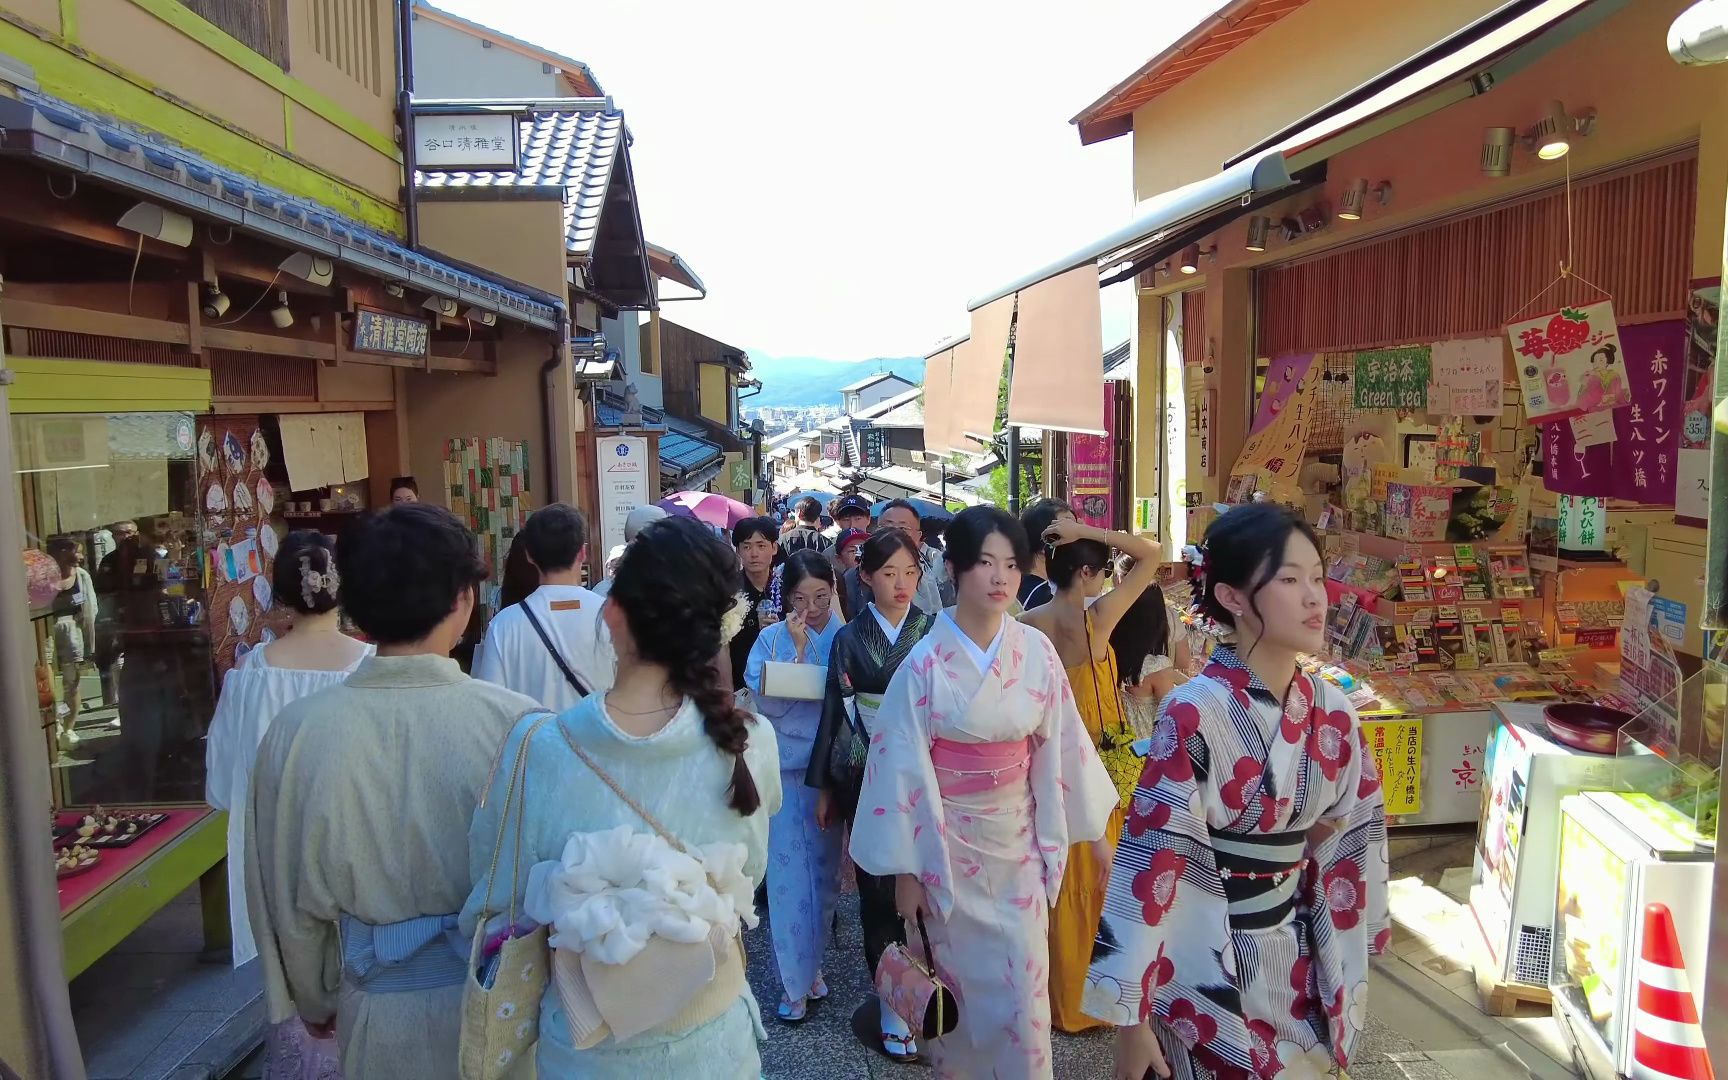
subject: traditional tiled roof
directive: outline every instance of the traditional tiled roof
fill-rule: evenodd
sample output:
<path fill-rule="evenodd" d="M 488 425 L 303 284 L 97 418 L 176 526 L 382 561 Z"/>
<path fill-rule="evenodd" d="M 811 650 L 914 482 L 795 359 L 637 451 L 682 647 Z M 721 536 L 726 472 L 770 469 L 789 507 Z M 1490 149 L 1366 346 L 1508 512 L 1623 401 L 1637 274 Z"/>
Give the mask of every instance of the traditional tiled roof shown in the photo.
<path fill-rule="evenodd" d="M 675 472 L 681 474 L 690 472 L 723 458 L 724 452 L 720 446 L 704 438 L 702 426 L 677 417 L 666 416 L 667 431 L 660 439 L 659 449 L 662 473 Z"/>

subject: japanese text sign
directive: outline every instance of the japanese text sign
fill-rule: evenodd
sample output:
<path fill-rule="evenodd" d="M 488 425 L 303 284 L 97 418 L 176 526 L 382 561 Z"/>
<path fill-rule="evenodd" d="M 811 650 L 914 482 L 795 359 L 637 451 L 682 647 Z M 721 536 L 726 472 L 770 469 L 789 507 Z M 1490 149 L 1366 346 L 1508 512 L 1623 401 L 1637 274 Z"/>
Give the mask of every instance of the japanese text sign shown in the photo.
<path fill-rule="evenodd" d="M 1503 411 L 1503 366 L 1504 342 L 1498 337 L 1439 342 L 1432 347 L 1432 384 L 1428 393 L 1428 411 L 1438 414 L 1464 416 L 1500 415 Z"/>
<path fill-rule="evenodd" d="M 1629 404 L 1632 399 L 1622 363 L 1622 347 L 1611 301 L 1573 307 L 1508 324 L 1506 332 L 1513 348 L 1528 421 L 1544 422 Z"/>
<path fill-rule="evenodd" d="M 1419 718 L 1402 718 L 1395 720 L 1363 720 L 1361 726 L 1363 735 L 1382 782 L 1386 815 L 1409 815 L 1421 812 L 1422 739 L 1423 721 Z"/>
<path fill-rule="evenodd" d="M 1357 409 L 1400 409 L 1425 410 L 1428 405 L 1428 390 L 1431 380 L 1432 349 L 1428 346 L 1413 346 L 1393 349 L 1361 351 L 1355 354 L 1354 404 Z"/>
<path fill-rule="evenodd" d="M 514 171 L 518 166 L 518 118 L 512 113 L 416 114 L 414 118 L 415 164 L 422 170 L 465 170 Z"/>
<path fill-rule="evenodd" d="M 355 312 L 352 349 L 356 352 L 412 357 L 425 357 L 429 352 L 430 327 L 426 320 L 399 315 L 359 306 Z"/>
<path fill-rule="evenodd" d="M 1630 388 L 1630 403 L 1612 410 L 1612 436 L 1590 435 L 1580 438 L 1580 427 L 1601 426 L 1600 413 L 1543 425 L 1544 485 L 1556 493 L 1584 496 L 1609 496 L 1648 505 L 1674 505 L 1683 425 L 1682 381 L 1678 360 L 1684 343 L 1685 325 L 1677 320 L 1624 327 L 1618 337 L 1624 349 L 1624 373 Z"/>

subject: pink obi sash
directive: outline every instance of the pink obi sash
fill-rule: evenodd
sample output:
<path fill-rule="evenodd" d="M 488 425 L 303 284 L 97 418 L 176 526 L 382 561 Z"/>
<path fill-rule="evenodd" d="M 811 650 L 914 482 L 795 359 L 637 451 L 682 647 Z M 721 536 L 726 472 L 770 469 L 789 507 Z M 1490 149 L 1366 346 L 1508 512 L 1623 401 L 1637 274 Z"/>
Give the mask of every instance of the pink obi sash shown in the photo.
<path fill-rule="evenodd" d="M 1027 738 L 1008 742 L 986 743 L 967 743 L 937 738 L 931 744 L 930 757 L 937 774 L 939 792 L 945 797 L 966 795 L 992 790 L 1024 780 L 1029 771 L 1031 740 Z"/>

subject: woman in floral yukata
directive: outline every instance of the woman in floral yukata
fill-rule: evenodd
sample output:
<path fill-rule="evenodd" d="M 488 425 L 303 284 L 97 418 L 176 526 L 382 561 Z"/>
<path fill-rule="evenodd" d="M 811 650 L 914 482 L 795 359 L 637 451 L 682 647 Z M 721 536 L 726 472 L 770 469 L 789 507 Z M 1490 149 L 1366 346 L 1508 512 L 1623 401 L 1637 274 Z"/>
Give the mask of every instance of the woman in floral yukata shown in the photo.
<path fill-rule="evenodd" d="M 995 508 L 973 507 L 959 514 L 947 531 L 947 563 L 957 587 L 957 607 L 943 613 L 895 674 L 876 715 L 849 852 L 859 867 L 874 876 L 895 876 L 896 907 L 909 925 L 925 922 L 938 973 L 959 999 L 959 1026 L 927 1047 L 938 1077 L 1013 1079 L 1052 1076 L 1047 932 L 1050 908 L 1061 892 L 1070 843 L 1092 842 L 1100 871 L 1110 862 L 1103 836 L 1118 796 L 1078 713 L 1055 647 L 1042 633 L 1009 617 L 1029 544 L 1019 521 Z M 922 952 L 916 931 L 908 936 L 915 954 Z"/>
<path fill-rule="evenodd" d="M 1176 688 L 1165 699 L 1113 865 L 1083 1008 L 1117 1025 L 1115 1078 L 1134 1080 L 1150 1075 L 1190 1080 L 1309 1080 L 1345 1069 L 1366 1022 L 1369 955 L 1383 949 L 1388 935 L 1386 835 L 1381 787 L 1344 692 L 1299 670 L 1297 656 L 1323 648 L 1327 600 L 1320 548 L 1312 529 L 1288 509 L 1265 503 L 1233 507 L 1211 524 L 1202 551 L 1200 613 L 1230 631 L 1199 677 Z"/>

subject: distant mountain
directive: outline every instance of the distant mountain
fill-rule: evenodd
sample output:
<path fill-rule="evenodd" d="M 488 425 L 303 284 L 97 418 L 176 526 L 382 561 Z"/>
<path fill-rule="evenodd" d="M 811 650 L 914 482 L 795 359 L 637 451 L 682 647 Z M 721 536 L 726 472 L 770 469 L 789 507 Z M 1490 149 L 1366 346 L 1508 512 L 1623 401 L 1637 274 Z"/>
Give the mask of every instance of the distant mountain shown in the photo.
<path fill-rule="evenodd" d="M 752 376 L 761 379 L 763 387 L 761 392 L 746 399 L 746 406 L 767 407 L 798 407 L 841 404 L 840 389 L 879 372 L 891 372 L 920 385 L 923 379 L 924 359 L 917 357 L 877 358 L 860 361 L 837 361 L 811 357 L 776 357 L 751 353 Z"/>

